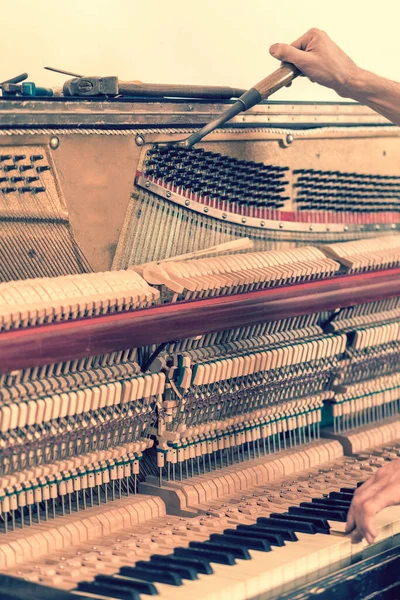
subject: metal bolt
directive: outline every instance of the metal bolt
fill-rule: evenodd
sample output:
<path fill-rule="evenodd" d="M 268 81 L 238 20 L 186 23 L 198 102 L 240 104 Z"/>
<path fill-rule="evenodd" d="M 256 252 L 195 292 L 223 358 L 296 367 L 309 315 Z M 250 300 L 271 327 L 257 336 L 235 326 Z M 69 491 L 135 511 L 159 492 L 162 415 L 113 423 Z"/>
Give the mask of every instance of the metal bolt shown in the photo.
<path fill-rule="evenodd" d="M 244 224 L 246 223 L 247 219 L 246 218 L 242 218 L 241 222 Z"/>
<path fill-rule="evenodd" d="M 348 226 L 344 226 L 343 230 L 346 232 L 348 231 Z"/>
<path fill-rule="evenodd" d="M 151 184 L 150 185 L 150 181 L 146 181 L 145 186 L 147 188 L 149 188 Z"/>
<path fill-rule="evenodd" d="M 193 105 L 188 105 L 188 111 L 193 111 L 194 107 Z"/>
<path fill-rule="evenodd" d="M 265 226 L 265 222 L 263 221 L 260 222 L 261 227 L 264 227 Z"/>
<path fill-rule="evenodd" d="M 225 213 L 223 213 L 222 216 L 223 219 L 226 219 L 227 218 L 227 214 Z"/>
<path fill-rule="evenodd" d="M 392 224 L 391 227 L 391 229 L 396 229 L 396 224 Z"/>
<path fill-rule="evenodd" d="M 310 232 L 311 231 L 313 231 L 313 227 L 311 224 L 309 227 Z"/>
<path fill-rule="evenodd" d="M 375 230 L 380 230 L 380 225 L 378 224 L 375 225 Z"/>
<path fill-rule="evenodd" d="M 283 223 L 279 223 L 279 228 L 282 229 L 283 229 L 284 226 Z"/>
<path fill-rule="evenodd" d="M 185 206 L 188 206 L 186 207 L 190 206 L 190 201 L 189 200 L 185 200 Z"/>
<path fill-rule="evenodd" d="M 84 93 L 89 92 L 93 89 L 93 83 L 90 81 L 86 79 L 82 79 L 78 84 L 78 87 L 79 91 Z"/>
<path fill-rule="evenodd" d="M 330 227 L 326 227 L 326 231 L 329 232 L 330 231 Z"/>
<path fill-rule="evenodd" d="M 58 137 L 55 136 L 50 139 L 50 147 L 54 150 L 58 148 L 60 143 L 60 141 Z"/>
<path fill-rule="evenodd" d="M 169 198 L 171 197 L 171 192 L 168 191 L 166 194 L 166 197 Z"/>
<path fill-rule="evenodd" d="M 209 209 L 206 205 L 204 208 L 204 212 L 207 213 L 208 213 Z"/>
<path fill-rule="evenodd" d="M 289 133 L 286 137 L 286 143 L 289 144 L 293 143 L 294 139 L 294 138 L 293 134 Z"/>
<path fill-rule="evenodd" d="M 143 146 L 145 143 L 145 139 L 142 135 L 138 134 L 137 134 L 135 138 L 135 142 L 137 146 Z"/>

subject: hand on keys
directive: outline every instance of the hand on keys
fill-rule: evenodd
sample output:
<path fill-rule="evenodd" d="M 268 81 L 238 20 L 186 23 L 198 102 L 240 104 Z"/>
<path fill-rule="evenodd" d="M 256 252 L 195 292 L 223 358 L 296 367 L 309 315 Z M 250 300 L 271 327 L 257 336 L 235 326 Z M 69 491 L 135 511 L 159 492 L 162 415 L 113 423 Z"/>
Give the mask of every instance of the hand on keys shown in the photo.
<path fill-rule="evenodd" d="M 346 527 L 346 532 L 351 534 L 353 543 L 359 543 L 364 537 L 370 545 L 378 534 L 374 521 L 375 516 L 383 509 L 396 504 L 400 504 L 400 459 L 389 462 L 377 470 L 372 477 L 356 490 L 348 515 Z"/>

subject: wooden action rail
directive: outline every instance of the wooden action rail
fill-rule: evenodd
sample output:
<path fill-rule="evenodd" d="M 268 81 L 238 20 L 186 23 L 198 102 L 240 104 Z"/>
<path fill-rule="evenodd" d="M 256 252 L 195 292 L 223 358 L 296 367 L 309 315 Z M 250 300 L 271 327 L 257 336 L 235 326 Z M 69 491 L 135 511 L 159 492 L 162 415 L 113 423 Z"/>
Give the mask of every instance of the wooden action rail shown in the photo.
<path fill-rule="evenodd" d="M 236 327 L 240 327 L 328 310 L 332 310 L 400 295 L 400 267 L 374 272 L 339 276 L 324 280 L 301 283 L 235 295 L 162 305 L 135 311 L 46 325 L 0 333 L 0 375 L 15 370 L 24 369 L 137 347 L 176 340 Z"/>

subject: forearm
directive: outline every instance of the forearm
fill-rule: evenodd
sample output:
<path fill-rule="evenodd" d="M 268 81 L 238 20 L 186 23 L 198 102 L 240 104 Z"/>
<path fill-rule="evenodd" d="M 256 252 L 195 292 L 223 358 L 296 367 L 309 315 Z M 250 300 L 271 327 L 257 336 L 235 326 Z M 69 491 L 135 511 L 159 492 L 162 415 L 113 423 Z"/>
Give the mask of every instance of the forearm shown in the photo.
<path fill-rule="evenodd" d="M 394 123 L 400 126 L 400 83 L 395 82 L 378 76 L 370 72 L 359 69 L 355 77 L 339 92 L 341 96 L 348 97 L 368 106 Z"/>

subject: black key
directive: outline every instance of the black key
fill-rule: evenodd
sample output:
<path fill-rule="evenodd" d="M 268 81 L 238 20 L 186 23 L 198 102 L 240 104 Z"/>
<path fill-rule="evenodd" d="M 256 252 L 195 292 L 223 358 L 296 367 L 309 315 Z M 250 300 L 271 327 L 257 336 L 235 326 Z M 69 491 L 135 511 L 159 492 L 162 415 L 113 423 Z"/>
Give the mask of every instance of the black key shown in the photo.
<path fill-rule="evenodd" d="M 350 494 L 346 492 L 330 492 L 328 498 L 332 499 L 333 500 L 343 500 L 346 502 L 352 501 L 353 499 L 353 495 L 355 494 Z"/>
<path fill-rule="evenodd" d="M 356 488 L 349 488 L 343 487 L 345 488 L 340 488 L 340 492 L 348 494 L 354 495 L 355 489 Z"/>
<path fill-rule="evenodd" d="M 198 548 L 185 548 L 179 547 L 174 549 L 174 555 L 178 557 L 188 558 L 192 559 L 203 558 L 210 562 L 214 562 L 218 564 L 235 565 L 236 563 L 235 559 L 233 555 L 228 553 L 223 553 L 213 550 L 202 550 Z"/>
<path fill-rule="evenodd" d="M 319 517 L 323 519 L 337 521 L 342 522 L 346 522 L 347 518 L 347 514 L 345 512 L 326 509 L 309 508 L 305 508 L 298 506 L 290 506 L 289 509 L 289 514 L 299 515 L 303 515 L 306 517 L 311 516 L 311 517 L 315 516 Z"/>
<path fill-rule="evenodd" d="M 279 515 L 281 516 L 289 521 L 292 520 L 311 523 L 315 526 L 316 530 L 320 533 L 329 534 L 330 526 L 326 519 L 312 515 L 308 515 L 306 516 L 298 514 L 294 514 L 288 512 L 282 513 Z M 274 517 L 274 514 L 270 515 Z"/>
<path fill-rule="evenodd" d="M 177 557 L 170 555 L 165 556 L 163 555 L 152 555 L 150 558 L 151 561 L 156 562 L 167 562 L 172 564 L 172 565 L 176 564 L 183 565 L 196 569 L 197 573 L 206 574 L 213 574 L 213 570 L 210 564 L 207 560 L 199 558 L 197 559 L 185 559 L 182 557 L 177 558 Z"/>
<path fill-rule="evenodd" d="M 223 537 L 228 539 L 228 542 L 222 542 L 225 543 L 236 544 L 240 544 L 247 548 L 251 550 L 259 550 L 262 552 L 271 552 L 271 547 L 269 543 L 265 538 L 252 535 L 252 537 L 249 533 L 241 532 L 237 532 L 236 529 L 225 529 Z M 212 535 L 218 535 L 217 533 Z"/>
<path fill-rule="evenodd" d="M 152 571 L 157 571 L 161 569 L 169 571 L 176 574 L 183 579 L 193 580 L 198 579 L 197 575 L 197 571 L 191 567 L 175 564 L 173 566 L 165 561 L 158 561 L 157 563 L 144 561 L 137 561 L 135 565 L 139 568 L 143 568 Z"/>
<path fill-rule="evenodd" d="M 250 560 L 251 557 L 248 551 L 248 547 L 245 543 L 241 543 L 241 540 L 235 540 L 234 538 L 220 534 L 211 534 L 209 540 L 206 541 L 205 544 L 211 546 L 218 551 L 227 551 L 233 554 L 235 558 L 238 558 L 244 560 Z"/>
<path fill-rule="evenodd" d="M 122 600 L 140 600 L 140 597 L 138 593 L 128 587 L 121 587 L 109 585 L 103 583 L 89 582 L 79 582 L 77 590 L 79 591 L 106 596 L 110 598 Z"/>
<path fill-rule="evenodd" d="M 158 595 L 157 589 L 153 583 L 131 578 L 120 578 L 116 576 L 112 575 L 106 575 L 100 574 L 95 577 L 95 582 L 108 584 L 131 588 L 140 594 L 140 593 L 148 595 Z"/>
<path fill-rule="evenodd" d="M 233 532 L 233 533 L 229 535 L 242 536 L 251 537 L 256 537 L 260 539 L 264 539 L 266 541 L 271 545 L 277 546 L 281 547 L 285 545 L 284 539 L 282 535 L 276 532 L 271 532 L 264 530 L 261 528 L 255 528 L 251 526 L 240 525 L 234 530 L 225 530 L 224 533 L 228 531 Z"/>
<path fill-rule="evenodd" d="M 317 533 L 317 529 L 314 524 L 308 521 L 296 520 L 292 519 L 289 515 L 285 515 L 273 514 L 270 518 L 262 517 L 257 518 L 257 524 L 262 524 L 264 523 L 268 525 L 281 526 L 287 529 L 291 529 L 294 531 L 306 533 L 313 534 Z"/>
<path fill-rule="evenodd" d="M 318 498 L 316 499 L 312 499 L 312 503 L 306 502 L 308 503 L 300 503 L 300 506 L 315 506 L 317 509 L 320 505 L 322 507 L 345 511 L 348 511 L 351 503 L 343 500 L 330 499 L 326 498 Z"/>
<path fill-rule="evenodd" d="M 4 574 L 0 574 L 0 596 L 1 600 L 53 600 L 87 600 L 87 596 L 75 595 L 66 591 L 24 580 L 20 578 Z"/>
<path fill-rule="evenodd" d="M 352 502 L 353 498 L 353 494 L 348 494 L 345 492 L 331 492 L 328 496 L 330 500 L 342 500 L 345 502 Z"/>
<path fill-rule="evenodd" d="M 210 549 L 210 545 L 206 542 L 193 541 L 189 543 L 189 548 L 198 549 L 204 551 L 215 551 L 224 555 L 228 557 L 230 553 L 234 558 L 237 558 L 236 553 L 233 549 L 228 549 L 221 544 L 214 544 Z M 240 552 L 239 546 L 236 550 Z"/>
<path fill-rule="evenodd" d="M 171 585 L 179 586 L 182 585 L 182 579 L 176 573 L 168 572 L 162 569 L 151 571 L 147 569 L 125 566 L 120 568 L 119 574 L 124 576 L 141 579 L 155 583 L 155 582 L 164 583 Z"/>
<path fill-rule="evenodd" d="M 294 542 L 299 541 L 294 530 L 286 528 L 285 526 L 271 526 L 261 522 L 257 522 L 257 524 L 248 526 L 240 525 L 236 528 L 238 529 L 244 527 L 248 527 L 253 528 L 256 530 L 260 529 L 263 531 L 274 533 L 279 533 L 285 541 L 290 541 Z"/>
<path fill-rule="evenodd" d="M 7 590 L 7 591 L 0 590 L 1 598 L 1 600 L 26 600 L 26 598 L 25 596 L 20 594 L 16 595 Z M 77 598 L 83 598 L 78 596 L 77 596 Z"/>

